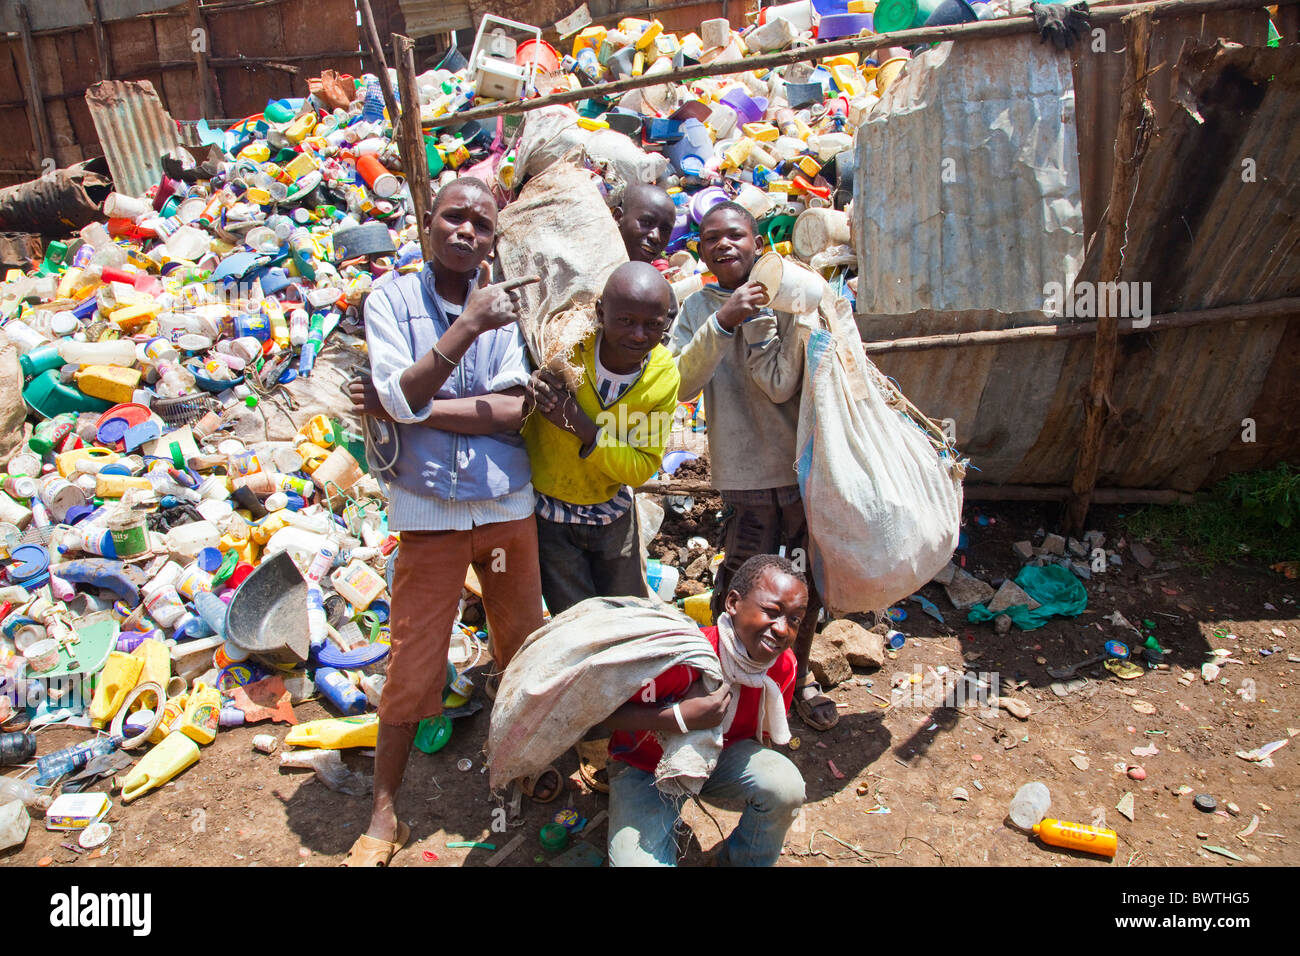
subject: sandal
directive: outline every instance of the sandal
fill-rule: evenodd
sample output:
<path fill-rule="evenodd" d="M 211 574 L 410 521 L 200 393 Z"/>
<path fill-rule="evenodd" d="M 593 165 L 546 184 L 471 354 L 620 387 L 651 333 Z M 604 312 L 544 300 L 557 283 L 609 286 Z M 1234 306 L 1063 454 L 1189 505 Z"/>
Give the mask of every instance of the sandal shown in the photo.
<path fill-rule="evenodd" d="M 546 804 L 555 800 L 563 790 L 563 779 L 556 768 L 552 765 L 547 767 L 535 777 L 525 777 L 520 779 L 520 786 L 523 793 L 536 803 Z M 553 775 L 555 779 L 555 784 L 549 795 L 540 797 L 536 794 L 539 787 L 548 775 Z"/>
<path fill-rule="evenodd" d="M 390 843 L 364 834 L 359 837 L 351 848 L 345 861 L 340 865 L 346 867 L 387 867 L 392 859 L 403 847 L 410 836 L 409 826 L 398 821 L 396 841 Z"/>
<path fill-rule="evenodd" d="M 824 695 L 820 686 L 816 681 L 811 681 L 795 690 L 794 704 L 796 712 L 803 722 L 812 729 L 822 733 L 838 725 L 839 718 L 838 709 L 834 712 L 830 719 L 817 719 L 815 709 L 828 703 L 834 706 L 834 702 Z"/>
<path fill-rule="evenodd" d="M 499 689 L 502 673 L 493 673 L 488 676 L 484 685 L 484 694 L 490 702 L 494 703 Z"/>
<path fill-rule="evenodd" d="M 575 748 L 579 758 L 579 777 L 590 790 L 605 794 L 609 794 L 609 788 L 607 768 L 609 739 L 579 741 Z"/>

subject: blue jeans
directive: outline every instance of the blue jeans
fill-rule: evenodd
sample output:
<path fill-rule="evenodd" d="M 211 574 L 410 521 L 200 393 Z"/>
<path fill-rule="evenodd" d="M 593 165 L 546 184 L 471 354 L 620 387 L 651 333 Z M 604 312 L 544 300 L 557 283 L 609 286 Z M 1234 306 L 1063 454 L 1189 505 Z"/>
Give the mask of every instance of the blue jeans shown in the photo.
<path fill-rule="evenodd" d="M 805 798 L 804 781 L 797 767 L 784 755 L 746 739 L 724 749 L 714 772 L 702 788 L 701 796 L 727 809 L 743 809 L 740 822 L 724 843 L 719 862 L 734 866 L 773 866 L 778 859 L 787 833 Z M 654 786 L 654 775 L 616 761 L 610 763 L 610 812 L 608 853 L 611 866 L 676 866 L 678 854 L 676 832 L 685 798 L 665 795 Z"/>

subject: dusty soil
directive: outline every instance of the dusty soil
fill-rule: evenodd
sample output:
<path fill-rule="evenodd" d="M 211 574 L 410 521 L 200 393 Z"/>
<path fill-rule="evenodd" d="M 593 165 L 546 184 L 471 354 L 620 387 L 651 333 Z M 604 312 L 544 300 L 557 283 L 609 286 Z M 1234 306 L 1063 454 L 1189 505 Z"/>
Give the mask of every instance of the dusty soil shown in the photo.
<path fill-rule="evenodd" d="M 1300 864 L 1299 741 L 1275 753 L 1271 769 L 1235 756 L 1300 729 L 1298 584 L 1261 568 L 1237 567 L 1202 575 L 1180 554 L 1156 554 L 1153 568 L 1141 569 L 1123 549 L 1124 566 L 1088 581 L 1089 609 L 1075 620 L 1056 619 L 1040 630 L 997 636 L 992 624 L 970 625 L 933 583 L 923 591 L 944 613 L 945 626 L 905 602 L 907 644 L 879 671 L 863 672 L 830 692 L 842 709 L 839 727 L 820 736 L 791 718 L 800 746 L 788 753 L 805 775 L 809 803 L 788 840 L 781 864 L 1118 866 Z M 195 767 L 159 791 L 109 812 L 114 834 L 99 858 L 62 848 L 68 837 L 34 824 L 25 846 L 0 855 L 2 864 L 68 866 L 143 865 L 336 865 L 366 823 L 369 799 L 330 792 L 308 771 L 279 771 L 278 759 L 252 750 L 253 735 L 269 732 L 282 739 L 285 727 L 263 724 L 222 732 Z M 457 721 L 451 744 L 437 755 L 412 754 L 400 814 L 412 827 L 413 841 L 394 861 L 405 866 L 476 865 L 489 860 L 493 850 L 447 848 L 448 841 L 482 841 L 502 847 L 517 834 L 525 836 L 508 865 L 545 865 L 551 858 L 538 847 L 537 829 L 565 804 L 592 819 L 608 802 L 580 786 L 572 753 L 559 763 L 568 780 L 562 798 L 545 807 L 523 800 L 521 821 L 502 832 L 492 830 L 498 803 L 489 792 L 480 752 L 488 727 L 488 710 Z M 891 684 L 940 667 L 998 674 L 1034 712 L 1026 721 L 982 709 L 904 706 L 884 710 L 873 693 L 889 699 Z M 1087 823 L 1102 821 L 1119 833 L 1119 853 L 1113 861 L 1043 847 L 1003 822 L 1013 792 L 1030 780 L 1041 780 L 1052 790 L 1052 816 Z M 1053 694 L 1045 667 L 1082 661 L 1123 632 L 1103 619 L 1118 609 L 1132 622 L 1153 621 L 1170 666 L 1123 682 L 1095 664 L 1086 687 L 1063 699 Z M 1041 506 L 967 507 L 965 567 L 990 582 L 1018 573 L 1010 543 L 1054 526 L 1054 509 Z M 689 514 L 669 512 L 651 555 L 669 553 L 697 534 L 716 542 L 717 498 L 699 495 Z M 684 862 L 697 865 L 719 840 L 718 825 L 693 804 L 684 815 L 693 832 Z M 1198 672 L 1209 650 L 1221 647 L 1234 652 L 1220 682 L 1205 683 Z M 42 753 L 84 738 L 82 731 L 53 729 L 40 732 Z M 1120 509 L 1103 509 L 1092 522 L 1115 546 Z M 1204 814 L 1191 804 L 1195 793 L 1213 794 L 1220 810 Z M 318 701 L 297 707 L 301 721 L 329 715 Z M 1149 776 L 1138 783 L 1116 767 L 1140 763 Z M 1125 793 L 1133 794 L 1133 822 L 1114 809 Z M 346 763 L 369 774 L 371 758 L 351 751 Z M 1201 848 L 1204 844 L 1226 848 L 1244 860 L 1239 863 Z M 737 815 L 709 810 L 725 832 Z M 1150 743 L 1160 754 L 1137 759 L 1129 751 Z M 591 843 L 603 850 L 605 827 L 596 826 Z M 1155 706 L 1148 716 L 1133 709 L 1140 700 Z M 473 761 L 467 773 L 455 767 L 462 757 Z M 1196 672 L 1189 685 L 1178 683 L 1185 671 Z M 1257 818 L 1253 834 L 1238 837 Z M 970 799 L 953 799 L 959 786 Z"/>

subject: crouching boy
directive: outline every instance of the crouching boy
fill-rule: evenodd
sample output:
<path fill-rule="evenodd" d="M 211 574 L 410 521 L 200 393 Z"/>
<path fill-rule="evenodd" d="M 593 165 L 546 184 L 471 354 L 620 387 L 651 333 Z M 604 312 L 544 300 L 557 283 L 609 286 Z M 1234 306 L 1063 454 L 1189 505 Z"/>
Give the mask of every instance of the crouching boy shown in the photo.
<path fill-rule="evenodd" d="M 724 746 L 716 767 L 700 795 L 726 808 L 741 808 L 741 821 L 723 843 L 714 862 L 723 866 L 772 866 L 779 858 L 785 837 L 805 798 L 804 782 L 798 768 L 783 755 L 763 745 L 768 740 L 781 746 L 791 739 L 786 718 L 795 686 L 795 661 L 791 649 L 807 610 L 808 592 L 804 578 L 786 558 L 768 554 L 749 558 L 731 578 L 724 612 L 704 634 L 717 651 L 726 682 L 712 694 L 706 691 L 695 669 L 683 665 L 669 669 L 604 722 L 616 731 L 611 741 L 609 856 L 611 866 L 676 866 L 681 807 L 686 798 L 668 796 L 655 787 L 654 772 L 663 752 L 656 734 L 722 727 Z"/>

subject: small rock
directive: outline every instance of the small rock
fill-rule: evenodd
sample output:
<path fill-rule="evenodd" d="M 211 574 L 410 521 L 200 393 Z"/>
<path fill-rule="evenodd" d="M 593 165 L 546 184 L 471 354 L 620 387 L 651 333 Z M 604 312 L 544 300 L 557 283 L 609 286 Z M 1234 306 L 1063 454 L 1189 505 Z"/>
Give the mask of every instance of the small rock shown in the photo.
<path fill-rule="evenodd" d="M 709 558 L 703 554 L 691 561 L 685 570 L 685 577 L 694 580 L 700 580 L 708 570 L 709 564 Z"/>
<path fill-rule="evenodd" d="M 814 639 L 810 653 L 809 665 L 818 683 L 824 688 L 830 688 L 852 678 L 852 668 L 844 654 L 836 644 L 819 634 Z"/>
<path fill-rule="evenodd" d="M 1070 571 L 1083 580 L 1091 580 L 1091 567 L 1086 562 L 1074 561 L 1069 561 L 1066 565 Z"/>
<path fill-rule="evenodd" d="M 950 561 L 947 565 L 936 574 L 932 580 L 935 583 L 946 586 L 951 583 L 958 569 L 957 565 Z"/>
<path fill-rule="evenodd" d="M 1108 561 L 1111 566 L 1122 567 L 1123 565 L 1122 557 L 1116 552 L 1108 552 Z"/>
<path fill-rule="evenodd" d="M 1087 756 L 1081 755 L 1073 755 L 1070 759 L 1077 769 L 1084 771 L 1088 770 L 1090 767 L 1090 762 Z"/>
<path fill-rule="evenodd" d="M 1034 547 L 1030 541 L 1026 540 L 1017 542 L 1012 545 L 1013 552 L 1016 557 L 1023 562 L 1031 559 L 1034 555 Z"/>
<path fill-rule="evenodd" d="M 994 622 L 995 626 L 995 632 L 999 635 L 1005 635 L 1009 633 L 1012 627 L 1013 623 L 1012 619 L 1006 614 L 1001 614 L 996 617 Z"/>
<path fill-rule="evenodd" d="M 1134 797 L 1132 792 L 1126 792 L 1114 808 L 1130 821 L 1134 820 L 1135 807 L 1134 806 Z"/>
<path fill-rule="evenodd" d="M 1030 596 L 1012 580 L 1005 580 L 986 607 L 990 613 L 997 614 L 1013 606 L 1024 605 L 1030 610 L 1038 609 L 1041 605 Z"/>
<path fill-rule="evenodd" d="M 1226 805 L 1226 809 L 1230 815 L 1235 816 L 1239 815 L 1241 811 L 1238 805 L 1233 802 L 1228 802 Z"/>
<path fill-rule="evenodd" d="M 1093 530 L 1085 533 L 1083 540 L 1089 550 L 1104 546 L 1106 538 L 1103 532 Z"/>
<path fill-rule="evenodd" d="M 989 600 L 996 593 L 992 587 L 963 569 L 958 568 L 955 573 L 952 582 L 945 586 L 945 590 L 949 599 L 956 609 L 966 609 Z"/>
<path fill-rule="evenodd" d="M 854 667 L 878 668 L 884 665 L 885 657 L 884 636 L 872 632 L 848 619 L 832 621 L 821 633 L 822 638 L 839 647 L 849 664 Z"/>
<path fill-rule="evenodd" d="M 1132 702 L 1132 710 L 1144 715 L 1154 715 L 1157 711 L 1156 705 L 1144 700 L 1136 700 Z"/>
<path fill-rule="evenodd" d="M 1084 557 L 1089 553 L 1087 548 L 1084 543 L 1070 536 L 1067 542 L 1067 547 L 1070 553 L 1078 557 Z"/>
<path fill-rule="evenodd" d="M 1127 774 L 1130 778 L 1138 781 L 1145 780 L 1147 776 L 1145 769 L 1140 766 L 1133 766 L 1128 769 Z"/>
<path fill-rule="evenodd" d="M 1154 557 L 1148 548 L 1139 541 L 1134 541 L 1129 544 L 1130 552 L 1134 559 L 1144 568 L 1151 568 L 1154 562 Z"/>
<path fill-rule="evenodd" d="M 1065 555 L 1066 540 L 1062 535 L 1052 533 L 1047 535 L 1042 546 L 1045 553 L 1056 555 Z"/>

